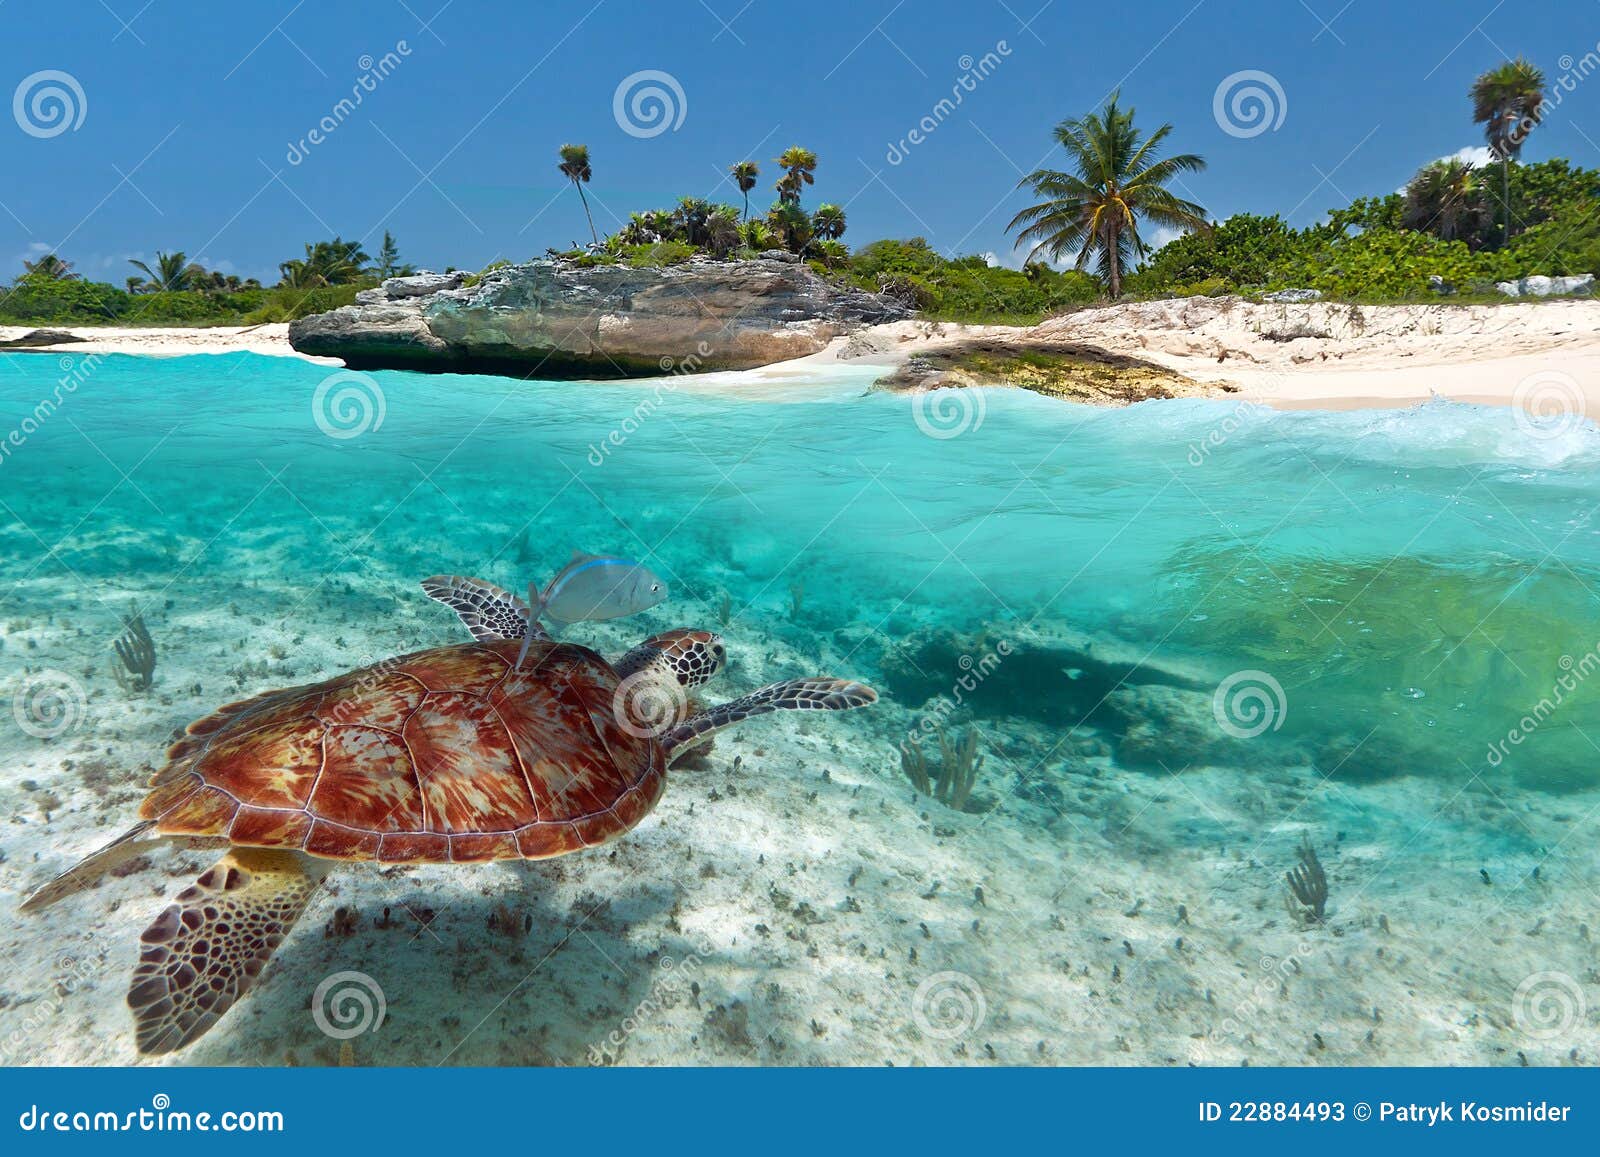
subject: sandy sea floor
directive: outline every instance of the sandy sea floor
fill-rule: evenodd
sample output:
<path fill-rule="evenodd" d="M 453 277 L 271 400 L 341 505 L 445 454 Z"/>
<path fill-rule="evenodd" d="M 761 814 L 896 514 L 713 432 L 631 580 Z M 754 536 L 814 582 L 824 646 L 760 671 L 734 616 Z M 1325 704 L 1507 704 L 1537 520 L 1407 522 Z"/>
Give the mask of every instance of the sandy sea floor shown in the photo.
<path fill-rule="evenodd" d="M 893 752 L 912 715 L 889 703 L 841 718 L 775 716 L 724 735 L 695 767 L 675 769 L 662 805 L 635 832 L 603 849 L 526 866 L 344 868 L 329 880 L 256 989 L 208 1036 L 168 1064 L 513 1064 L 1593 1064 L 1600 1056 L 1593 1011 L 1546 1038 L 1517 990 L 1531 977 L 1555 973 L 1593 985 L 1598 793 L 1556 796 L 1469 785 L 1439 807 L 1439 782 L 1409 777 L 1377 785 L 1336 785 L 1309 769 L 1206 769 L 1162 777 L 1112 770 L 1092 730 L 1061 736 L 1022 720 L 984 720 L 988 752 L 977 790 L 993 810 L 963 815 L 910 791 Z M 167 656 L 153 693 L 128 698 L 105 673 L 86 673 L 89 721 L 44 744 L 4 730 L 0 790 L 9 824 L 0 874 L 0 1045 L 9 1064 L 124 1064 L 136 1060 L 123 995 L 140 930 L 212 857 L 172 846 L 35 918 L 14 911 L 22 894 L 131 822 L 146 773 L 178 726 L 229 694 L 245 654 L 290 653 L 244 680 L 250 690 L 332 674 L 347 663 L 350 637 L 380 648 L 446 640 L 453 625 L 430 605 L 370 637 L 366 593 L 355 588 L 287 631 L 224 612 L 175 608 L 150 620 Z M 802 653 L 776 639 L 731 639 L 731 669 L 710 690 L 728 697 L 774 677 L 850 667 L 827 636 L 818 653 Z M 313 991 L 341 971 L 362 972 L 383 995 L 384 1022 L 342 1050 L 312 1016 Z M 1323 853 L 1332 892 L 1326 926 L 1306 929 L 1285 910 L 1282 877 L 1302 830 L 1338 833 Z M 45 667 L 79 668 L 87 648 L 65 616 L 6 622 L 3 652 Z M 606 652 L 619 652 L 636 632 L 615 623 L 591 630 Z M 222 605 L 236 593 L 218 588 L 197 605 Z"/>

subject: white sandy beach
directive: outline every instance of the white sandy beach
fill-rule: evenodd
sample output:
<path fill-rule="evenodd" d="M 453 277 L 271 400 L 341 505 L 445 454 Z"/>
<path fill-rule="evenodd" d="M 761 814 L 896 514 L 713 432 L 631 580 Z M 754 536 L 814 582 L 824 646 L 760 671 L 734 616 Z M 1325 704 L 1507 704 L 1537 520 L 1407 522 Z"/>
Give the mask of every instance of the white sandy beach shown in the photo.
<path fill-rule="evenodd" d="M 305 357 L 289 346 L 287 322 L 245 327 L 178 328 L 174 327 L 66 327 L 53 325 L 37 327 L 0 326 L 0 341 L 17 340 L 36 328 L 71 333 L 76 340 L 61 344 L 0 351 L 22 353 L 38 350 L 61 354 L 123 354 L 160 357 L 245 352 L 273 356 Z M 306 359 L 333 364 L 331 359 Z"/>
<path fill-rule="evenodd" d="M 1438 396 L 1460 401 L 1600 414 L 1600 302 L 1580 301 L 1478 305 L 1355 306 L 1338 304 L 1253 304 L 1237 298 L 1191 298 L 1087 308 L 1029 328 L 908 321 L 879 326 L 836 340 L 817 354 L 741 374 L 710 374 L 690 380 L 695 388 L 754 397 L 768 383 L 804 395 L 809 384 L 853 368 L 852 382 L 873 366 L 888 369 L 920 353 L 975 339 L 1022 345 L 1083 344 L 1148 361 L 1192 379 L 1204 391 L 1283 408 L 1346 409 L 1410 405 Z M 120 353 L 159 356 L 246 351 L 265 355 L 300 356 L 289 346 L 285 323 L 252 327 L 115 329 L 102 327 L 68 328 L 81 341 L 45 348 L 58 353 Z M 0 327 L 0 340 L 18 338 L 26 329 Z"/>

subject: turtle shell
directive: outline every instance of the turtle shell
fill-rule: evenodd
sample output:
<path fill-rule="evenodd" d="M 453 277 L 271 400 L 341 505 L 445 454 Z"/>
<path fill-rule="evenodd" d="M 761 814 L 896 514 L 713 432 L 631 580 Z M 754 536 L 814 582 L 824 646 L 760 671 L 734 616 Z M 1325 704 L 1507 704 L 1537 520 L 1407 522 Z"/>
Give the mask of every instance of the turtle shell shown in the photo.
<path fill-rule="evenodd" d="M 275 691 L 222 708 L 190 725 L 155 778 L 140 813 L 164 834 L 223 837 L 236 845 L 298 849 L 328 859 L 434 863 L 546 858 L 598 845 L 631 829 L 653 809 L 664 787 L 665 759 L 659 742 L 622 727 L 612 705 L 620 677 L 599 654 L 575 645 L 535 640 L 520 670 L 513 670 L 522 641 L 459 644 L 404 656 L 311 685 Z"/>

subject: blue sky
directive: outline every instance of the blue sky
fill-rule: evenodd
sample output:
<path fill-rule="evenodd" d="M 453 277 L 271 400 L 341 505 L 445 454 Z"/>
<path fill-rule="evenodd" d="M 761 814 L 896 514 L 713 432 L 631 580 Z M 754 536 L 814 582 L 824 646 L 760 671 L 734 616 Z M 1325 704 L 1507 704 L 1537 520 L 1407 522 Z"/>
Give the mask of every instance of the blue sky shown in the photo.
<path fill-rule="evenodd" d="M 173 0 L 0 0 L 0 97 L 11 95 L 13 116 L 0 118 L 0 280 L 15 275 L 24 256 L 56 247 L 86 275 L 122 282 L 129 259 L 180 248 L 212 267 L 266 279 L 306 241 L 338 233 L 376 243 L 391 228 L 408 260 L 434 269 L 533 256 L 587 235 L 580 204 L 554 168 L 562 142 L 587 142 L 593 155 L 592 205 L 602 231 L 632 211 L 692 193 L 738 199 L 720 172 L 746 156 L 766 164 L 753 205 L 771 201 L 772 157 L 797 142 L 820 154 L 816 188 L 807 197 L 846 205 L 850 242 L 922 234 L 944 251 L 995 252 L 1014 262 L 1004 225 L 1027 200 L 1014 186 L 1020 173 L 1051 162 L 1050 125 L 1094 107 L 1118 85 L 1145 125 L 1174 122 L 1176 147 L 1204 154 L 1211 166 L 1185 189 L 1215 214 L 1277 211 L 1304 225 L 1352 197 L 1394 190 L 1422 161 L 1480 143 L 1465 93 L 1474 75 L 1509 55 L 1526 54 L 1554 81 L 1600 49 L 1600 5 L 1574 0 L 1421 0 L 1403 5 L 1375 0 L 1152 0 L 1136 8 L 1056 0 L 705 0 L 506 3 L 487 0 L 273 0 L 223 5 Z M 1600 168 L 1600 74 L 1576 81 L 1527 147 L 1527 159 L 1561 155 Z M 1283 98 L 1259 81 L 1282 121 L 1254 135 L 1226 132 L 1213 113 L 1219 84 L 1242 72 L 1268 73 Z M 649 124 L 620 125 L 613 102 L 625 78 L 654 71 L 682 118 L 651 136 Z M 67 128 L 28 99 L 53 86 L 78 107 Z M 292 164 L 288 154 L 328 117 L 336 126 Z M 935 125 L 919 144 L 904 145 L 924 117 Z M 959 106 L 936 110 L 967 75 Z M 359 107 L 336 111 L 367 76 Z"/>

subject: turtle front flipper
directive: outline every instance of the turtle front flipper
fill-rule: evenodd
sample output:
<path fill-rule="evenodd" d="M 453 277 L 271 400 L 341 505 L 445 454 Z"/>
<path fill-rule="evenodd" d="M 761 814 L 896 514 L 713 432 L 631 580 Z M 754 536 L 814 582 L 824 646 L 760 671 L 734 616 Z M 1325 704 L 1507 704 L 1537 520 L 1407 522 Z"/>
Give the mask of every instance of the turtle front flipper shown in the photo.
<path fill-rule="evenodd" d="M 831 678 L 813 678 L 792 680 L 768 685 L 738 699 L 714 707 L 683 722 L 666 733 L 661 740 L 668 761 L 716 731 L 748 718 L 784 709 L 809 710 L 847 710 L 867 706 L 877 701 L 877 693 L 861 682 Z"/>
<path fill-rule="evenodd" d="M 478 643 L 522 639 L 529 636 L 544 637 L 544 631 L 531 618 L 529 605 L 513 593 L 478 579 L 454 575 L 432 577 L 422 580 L 422 588 L 429 597 L 451 607 Z"/>
<path fill-rule="evenodd" d="M 145 1055 L 165 1054 L 188 1045 L 205 1033 L 249 989 L 274 951 L 302 913 L 320 881 L 300 854 L 281 850 L 235 848 L 183 890 L 141 935 L 141 955 L 126 999 L 135 1017 L 138 1049 Z"/>

